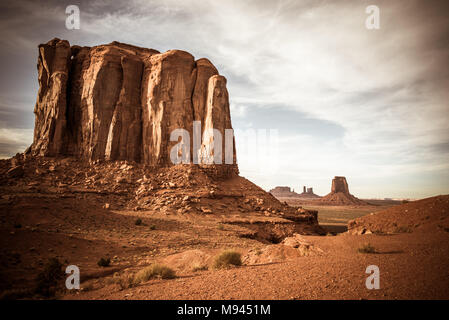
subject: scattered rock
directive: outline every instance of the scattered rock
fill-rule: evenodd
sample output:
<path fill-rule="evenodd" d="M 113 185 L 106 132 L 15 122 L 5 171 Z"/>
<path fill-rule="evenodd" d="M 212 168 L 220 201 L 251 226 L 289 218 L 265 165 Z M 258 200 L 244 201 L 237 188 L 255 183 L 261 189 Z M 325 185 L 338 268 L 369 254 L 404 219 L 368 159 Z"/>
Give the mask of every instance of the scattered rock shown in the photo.
<path fill-rule="evenodd" d="M 24 170 L 22 166 L 15 166 L 7 171 L 6 175 L 10 178 L 19 178 L 23 177 L 24 173 Z"/>
<path fill-rule="evenodd" d="M 204 207 L 202 207 L 200 208 L 201 212 L 202 212 L 206 214 L 211 214 L 212 212 L 212 210 L 208 208 Z"/>

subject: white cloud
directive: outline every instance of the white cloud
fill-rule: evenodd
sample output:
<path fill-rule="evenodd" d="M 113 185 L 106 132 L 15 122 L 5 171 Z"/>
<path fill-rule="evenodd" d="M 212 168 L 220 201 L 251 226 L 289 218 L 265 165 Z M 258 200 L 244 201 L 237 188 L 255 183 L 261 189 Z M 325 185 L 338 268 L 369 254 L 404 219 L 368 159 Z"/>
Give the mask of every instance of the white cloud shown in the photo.
<path fill-rule="evenodd" d="M 0 150 L 0 158 L 5 159 L 3 158 L 8 158 L 15 154 L 15 153 L 22 152 L 29 146 L 31 145 L 32 141 L 33 133 L 33 129 L 18 129 L 0 128 L 0 144 L 2 147 Z"/>

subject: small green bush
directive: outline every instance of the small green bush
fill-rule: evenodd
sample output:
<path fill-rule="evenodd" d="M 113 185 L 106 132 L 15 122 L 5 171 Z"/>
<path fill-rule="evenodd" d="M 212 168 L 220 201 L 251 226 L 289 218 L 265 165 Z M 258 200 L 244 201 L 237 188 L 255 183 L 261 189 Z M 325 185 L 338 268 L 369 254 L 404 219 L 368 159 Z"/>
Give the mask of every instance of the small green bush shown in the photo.
<path fill-rule="evenodd" d="M 156 226 L 155 225 L 151 225 L 149 228 L 151 229 L 149 230 L 155 230 L 156 228 Z"/>
<path fill-rule="evenodd" d="M 157 264 L 153 264 L 143 269 L 136 273 L 134 277 L 134 284 L 138 284 L 149 280 L 155 278 L 168 279 L 172 279 L 176 277 L 176 275 L 175 271 L 168 267 L 163 265 Z"/>
<path fill-rule="evenodd" d="M 369 243 L 367 243 L 363 245 L 359 248 L 358 247 L 358 252 L 361 253 L 365 253 L 367 254 L 374 253 L 376 252 L 374 247 Z"/>
<path fill-rule="evenodd" d="M 216 256 L 214 260 L 213 267 L 216 269 L 227 268 L 231 266 L 231 265 L 235 266 L 239 266 L 242 264 L 241 259 L 241 254 L 235 251 L 231 250 L 225 250 L 217 256 Z"/>
<path fill-rule="evenodd" d="M 111 262 L 110 258 L 104 259 L 106 258 L 102 258 L 97 262 L 98 266 L 102 267 L 106 267 L 110 266 L 110 262 Z"/>
<path fill-rule="evenodd" d="M 135 225 L 139 226 L 142 225 L 142 221 L 139 217 L 135 222 Z"/>
<path fill-rule="evenodd" d="M 218 224 L 217 228 L 220 230 L 224 230 L 224 228 L 223 224 Z"/>

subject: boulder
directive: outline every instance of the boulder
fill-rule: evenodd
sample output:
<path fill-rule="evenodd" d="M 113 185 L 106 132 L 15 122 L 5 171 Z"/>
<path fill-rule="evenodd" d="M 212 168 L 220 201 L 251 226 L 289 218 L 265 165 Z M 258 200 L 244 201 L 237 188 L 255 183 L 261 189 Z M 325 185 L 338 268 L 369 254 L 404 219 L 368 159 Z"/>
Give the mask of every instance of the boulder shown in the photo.
<path fill-rule="evenodd" d="M 22 166 L 15 166 L 8 170 L 6 174 L 8 178 L 19 178 L 23 177 L 24 173 L 24 170 Z"/>

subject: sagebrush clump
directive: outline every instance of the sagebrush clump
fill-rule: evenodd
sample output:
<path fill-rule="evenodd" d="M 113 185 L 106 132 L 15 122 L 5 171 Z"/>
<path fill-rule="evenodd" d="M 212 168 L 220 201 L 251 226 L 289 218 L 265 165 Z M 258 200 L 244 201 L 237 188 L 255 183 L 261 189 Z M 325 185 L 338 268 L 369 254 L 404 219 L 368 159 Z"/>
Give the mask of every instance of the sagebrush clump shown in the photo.
<path fill-rule="evenodd" d="M 58 282 L 63 276 L 62 265 L 57 258 L 51 258 L 44 267 L 43 271 L 39 273 L 36 279 L 36 284 L 35 293 L 47 297 L 54 296 Z"/>
<path fill-rule="evenodd" d="M 194 266 L 193 264 L 192 271 L 195 272 L 208 270 L 208 266 L 206 265 L 199 264 L 195 264 Z"/>
<path fill-rule="evenodd" d="M 412 231 L 412 229 L 408 226 L 403 225 L 405 226 L 401 226 L 395 227 L 397 228 L 393 231 L 396 233 L 411 233 Z"/>
<path fill-rule="evenodd" d="M 367 243 L 363 245 L 359 248 L 358 247 L 358 252 L 361 253 L 366 253 L 371 254 L 369 253 L 374 253 L 376 252 L 374 247 L 369 243 Z"/>
<path fill-rule="evenodd" d="M 158 264 L 153 264 L 141 270 L 135 274 L 133 283 L 136 284 L 142 283 L 154 278 L 167 279 L 172 279 L 176 277 L 176 274 L 174 270 L 164 265 Z"/>
<path fill-rule="evenodd" d="M 216 269 L 227 268 L 231 266 L 240 266 L 242 263 L 241 259 L 241 255 L 239 252 L 232 250 L 225 250 L 217 256 L 216 256 L 214 261 L 213 266 Z"/>
<path fill-rule="evenodd" d="M 120 286 L 121 291 L 122 290 L 133 287 L 134 282 L 134 278 L 133 276 L 128 274 L 123 274 L 125 275 L 118 276 L 112 279 Z"/>
<path fill-rule="evenodd" d="M 98 266 L 103 267 L 107 267 L 109 266 L 111 261 L 110 258 L 102 258 L 97 262 Z"/>

